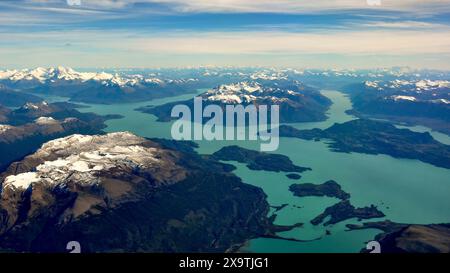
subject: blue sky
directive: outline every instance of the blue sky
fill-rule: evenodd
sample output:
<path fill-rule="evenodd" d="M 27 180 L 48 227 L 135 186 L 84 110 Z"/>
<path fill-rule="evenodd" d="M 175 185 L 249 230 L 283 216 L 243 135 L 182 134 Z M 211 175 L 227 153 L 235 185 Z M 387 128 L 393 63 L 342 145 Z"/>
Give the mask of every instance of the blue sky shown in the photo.
<path fill-rule="evenodd" d="M 402 66 L 425 68 L 450 69 L 450 0 L 313 0 L 193 0 L 189 1 L 173 0 L 4 0 L 0 2 L 0 68 L 16 68 L 61 65 L 88 68 L 111 67 L 178 67 L 212 65 L 223 66 L 266 66 L 308 68 L 364 68 Z"/>

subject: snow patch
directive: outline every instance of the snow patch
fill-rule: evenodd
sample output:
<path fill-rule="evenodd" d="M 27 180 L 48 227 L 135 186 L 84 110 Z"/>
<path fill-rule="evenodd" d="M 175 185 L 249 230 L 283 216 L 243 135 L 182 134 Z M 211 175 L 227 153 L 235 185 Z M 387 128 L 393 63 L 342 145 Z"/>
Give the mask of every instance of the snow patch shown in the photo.
<path fill-rule="evenodd" d="M 4 125 L 0 124 L 0 133 L 6 132 L 7 131 L 13 128 L 12 126 L 8 125 Z"/>
<path fill-rule="evenodd" d="M 417 99 L 415 97 L 411 96 L 396 95 L 391 97 L 395 100 L 393 101 L 403 100 L 412 101 L 416 101 Z"/>
<path fill-rule="evenodd" d="M 35 120 L 35 123 L 41 125 L 58 124 L 58 121 L 51 117 L 40 117 Z"/>
<path fill-rule="evenodd" d="M 40 177 L 39 179 L 37 172 L 26 172 L 16 175 L 7 176 L 5 179 L 3 187 L 5 188 L 7 187 L 19 189 L 27 189 L 32 183 L 40 181 Z"/>

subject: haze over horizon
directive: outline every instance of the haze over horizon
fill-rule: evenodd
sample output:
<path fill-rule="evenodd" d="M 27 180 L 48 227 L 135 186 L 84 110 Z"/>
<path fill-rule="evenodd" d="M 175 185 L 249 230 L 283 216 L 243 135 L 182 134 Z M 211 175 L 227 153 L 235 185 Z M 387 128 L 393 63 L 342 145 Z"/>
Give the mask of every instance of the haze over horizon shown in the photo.
<path fill-rule="evenodd" d="M 312 2 L 287 0 L 277 1 L 275 5 L 270 1 L 229 0 L 225 1 L 197 0 L 186 2 L 179 0 L 69 0 L 8 0 L 0 2 L 0 68 L 27 68 L 41 66 L 47 67 L 60 65 L 73 67 L 94 68 L 142 68 L 216 66 L 253 66 L 307 68 L 377 68 L 407 66 L 413 68 L 450 69 L 450 0 L 433 0 L 429 1 L 405 0 L 401 1 L 383 0 L 377 6 L 377 1 L 357 0 L 336 1 L 322 0 Z"/>

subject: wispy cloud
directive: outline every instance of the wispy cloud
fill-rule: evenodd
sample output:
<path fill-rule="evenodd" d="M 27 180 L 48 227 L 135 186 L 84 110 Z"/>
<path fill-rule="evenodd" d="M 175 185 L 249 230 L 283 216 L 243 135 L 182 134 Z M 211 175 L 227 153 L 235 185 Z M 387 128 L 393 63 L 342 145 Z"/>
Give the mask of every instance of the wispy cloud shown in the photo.
<path fill-rule="evenodd" d="M 418 21 L 395 21 L 391 22 L 381 21 L 373 21 L 375 22 L 370 22 L 362 24 L 359 26 L 364 26 L 376 28 L 383 28 L 404 29 L 410 29 L 414 30 L 421 29 L 432 29 L 436 30 L 437 29 L 448 28 L 448 25 L 442 24 L 433 23 Z"/>
<path fill-rule="evenodd" d="M 271 13 L 275 12 L 284 13 L 301 13 L 343 10 L 389 10 L 394 11 L 428 13 L 436 12 L 441 13 L 446 11 L 450 11 L 449 0 L 380 0 L 381 5 L 369 5 L 367 0 L 306 0 L 257 0 L 191 0 L 187 1 L 183 0 L 81 0 L 81 8 L 121 9 L 136 6 L 141 7 L 146 4 L 153 4 L 164 5 L 178 12 L 230 12 Z M 67 4 L 67 0 L 14 0 L 16 1 L 5 0 L 8 2 L 15 2 L 19 5 L 36 5 L 59 6 Z"/>
<path fill-rule="evenodd" d="M 362 32 L 356 32 L 315 33 L 256 32 L 236 33 L 219 33 L 195 34 L 167 37 L 138 38 L 127 43 L 126 48 L 151 52 L 195 54 L 301 54 L 375 54 L 394 55 L 450 53 L 450 31 L 432 33 L 416 32 L 388 31 Z"/>
<path fill-rule="evenodd" d="M 359 30 L 353 31 L 326 32 L 320 33 L 295 33 L 274 31 L 264 32 L 213 32 L 201 33 L 193 32 L 151 33 L 120 31 L 113 32 L 93 31 L 84 31 L 33 33 L 0 33 L 0 39 L 9 41 L 14 47 L 18 43 L 26 44 L 32 46 L 39 45 L 48 47 L 69 44 L 81 47 L 84 46 L 99 50 L 113 50 L 127 52 L 131 51 L 156 54 L 336 54 L 353 55 L 375 54 L 394 55 L 423 54 L 450 54 L 450 28 L 432 32 L 395 30 L 363 31 Z M 8 46 L 3 45 L 0 49 Z"/>
<path fill-rule="evenodd" d="M 276 1 L 268 0 L 261 0 L 257 1 L 251 0 L 192 0 L 188 1 L 180 0 L 148 0 L 147 2 L 157 2 L 171 4 L 175 6 L 177 10 L 185 12 L 272 12 L 299 13 L 323 11 L 330 11 L 356 9 L 377 10 L 387 10 L 417 12 L 441 12 L 444 10 L 450 11 L 449 0 L 429 0 L 425 1 L 421 0 L 380 0 L 381 5 L 369 5 L 367 0 L 342 0 L 338 1 L 332 0 L 316 0 L 312 1 L 306 0 L 280 0 Z M 129 4 L 144 1 L 131 1 L 123 0 Z"/>
<path fill-rule="evenodd" d="M 426 1 L 406 0 L 381 0 L 381 6 L 368 6 L 366 0 L 280 0 L 276 1 L 260 0 L 81 0 L 81 6 L 68 6 L 65 0 L 6 0 L 0 2 L 0 64 L 36 63 L 43 66 L 44 62 L 81 63 L 90 66 L 133 66 L 155 60 L 162 64 L 173 64 L 180 60 L 193 65 L 208 61 L 259 64 L 259 62 L 285 64 L 301 58 L 310 64 L 319 63 L 328 64 L 348 62 L 348 66 L 384 63 L 430 65 L 431 56 L 437 66 L 450 66 L 450 23 L 446 12 L 450 12 L 450 0 L 430 0 Z"/>

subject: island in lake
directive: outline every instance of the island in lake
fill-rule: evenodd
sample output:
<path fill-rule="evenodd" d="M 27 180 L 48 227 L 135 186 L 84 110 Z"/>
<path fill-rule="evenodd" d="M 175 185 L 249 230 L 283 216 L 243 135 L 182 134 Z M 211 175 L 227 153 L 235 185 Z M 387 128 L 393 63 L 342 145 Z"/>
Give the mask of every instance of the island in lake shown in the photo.
<path fill-rule="evenodd" d="M 295 196 L 302 197 L 312 196 L 321 197 L 332 197 L 341 199 L 341 201 L 325 209 L 325 211 L 310 221 L 314 225 L 318 225 L 327 219 L 328 219 L 324 224 L 324 226 L 332 225 L 345 220 L 353 218 L 364 219 L 376 218 L 385 216 L 383 212 L 379 211 L 376 206 L 372 205 L 367 207 L 360 208 L 356 208 L 349 202 L 350 194 L 342 190 L 340 185 L 332 179 L 321 184 L 303 183 L 305 184 L 293 184 L 288 188 Z"/>
<path fill-rule="evenodd" d="M 248 168 L 252 170 L 261 170 L 279 172 L 298 172 L 300 173 L 311 169 L 306 167 L 296 166 L 288 157 L 284 155 L 266 153 L 247 149 L 234 145 L 228 146 L 222 148 L 218 151 L 212 154 L 212 157 L 217 160 L 232 161 L 236 161 L 242 163 L 246 163 Z"/>
<path fill-rule="evenodd" d="M 285 137 L 292 137 L 311 140 L 329 139 L 333 141 L 329 145 L 335 152 L 352 152 L 372 154 L 386 154 L 396 158 L 401 158 L 416 159 L 439 167 L 450 168 L 450 146 L 437 141 L 427 132 L 424 133 L 414 132 L 408 129 L 399 129 L 390 123 L 366 119 L 356 119 L 340 124 L 336 123 L 330 127 L 324 130 L 315 128 L 310 130 L 299 130 L 293 127 L 286 125 L 280 126 L 280 136 Z"/>
<path fill-rule="evenodd" d="M 316 196 L 323 197 L 321 196 L 334 197 L 340 199 L 345 200 L 350 198 L 350 194 L 342 190 L 340 185 L 332 180 L 330 180 L 322 184 L 314 184 L 310 183 L 298 184 L 292 184 L 289 188 L 290 191 L 294 193 L 294 195 L 299 197 L 310 196 Z"/>
<path fill-rule="evenodd" d="M 373 205 L 367 206 L 369 207 L 356 208 L 351 204 L 349 200 L 343 200 L 325 209 L 325 211 L 310 221 L 314 225 L 318 225 L 320 224 L 329 217 L 329 218 L 324 224 L 325 226 L 335 224 L 348 219 L 355 218 L 359 220 L 363 219 L 380 218 L 385 216 L 385 214 L 377 209 L 377 207 Z"/>

